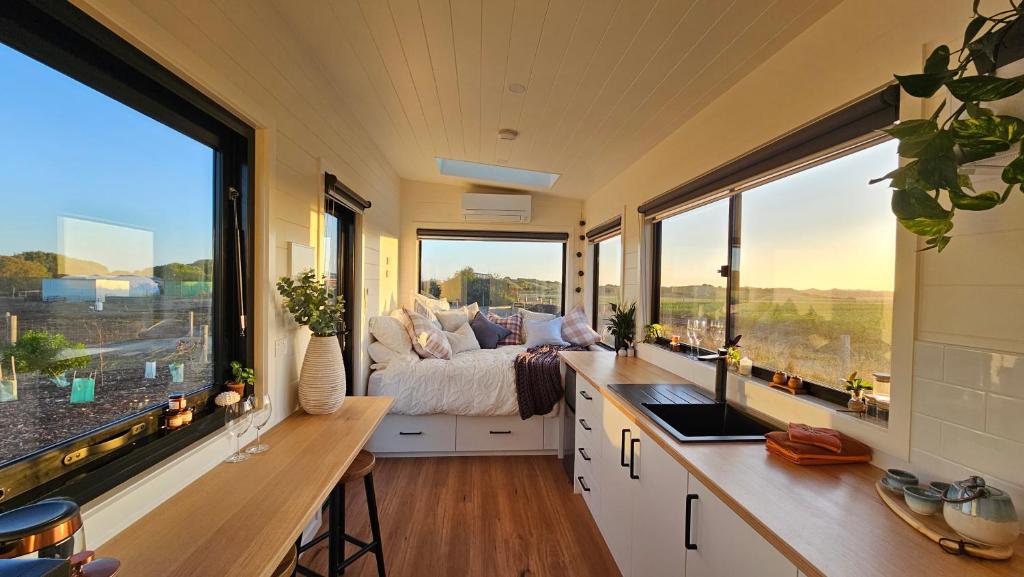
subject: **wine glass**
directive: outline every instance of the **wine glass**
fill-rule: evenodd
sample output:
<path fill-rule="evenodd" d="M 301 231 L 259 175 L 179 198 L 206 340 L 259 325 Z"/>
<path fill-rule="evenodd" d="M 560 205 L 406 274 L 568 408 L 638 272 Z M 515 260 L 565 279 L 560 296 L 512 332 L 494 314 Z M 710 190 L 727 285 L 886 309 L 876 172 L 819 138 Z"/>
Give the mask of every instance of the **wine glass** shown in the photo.
<path fill-rule="evenodd" d="M 235 451 L 224 461 L 230 463 L 236 463 L 244 461 L 250 458 L 248 454 L 241 452 L 239 444 L 240 442 L 240 437 L 244 435 L 249 428 L 253 419 L 251 403 L 251 399 L 247 398 L 225 407 L 225 427 L 229 434 L 234 440 Z"/>
<path fill-rule="evenodd" d="M 260 442 L 260 437 L 261 429 L 267 425 L 272 415 L 272 407 L 271 400 L 268 394 L 262 394 L 261 403 L 253 408 L 253 425 L 256 429 L 256 439 L 255 443 L 245 451 L 250 454 L 259 454 L 265 452 L 270 449 L 269 445 Z"/>
<path fill-rule="evenodd" d="M 696 350 L 699 352 L 702 338 L 704 337 L 707 330 L 707 319 L 705 318 L 695 319 L 694 333 Z"/>
<path fill-rule="evenodd" d="M 696 333 L 696 328 L 697 324 L 696 319 L 690 318 L 687 321 L 687 339 L 689 347 L 690 358 L 696 360 L 697 356 L 695 344 L 698 340 Z"/>

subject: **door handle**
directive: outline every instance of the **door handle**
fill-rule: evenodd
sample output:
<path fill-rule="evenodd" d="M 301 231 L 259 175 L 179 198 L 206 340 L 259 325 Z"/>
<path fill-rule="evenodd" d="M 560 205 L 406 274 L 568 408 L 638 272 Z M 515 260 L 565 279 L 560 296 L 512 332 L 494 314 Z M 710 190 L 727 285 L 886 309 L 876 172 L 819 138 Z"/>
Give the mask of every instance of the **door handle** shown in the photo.
<path fill-rule="evenodd" d="M 407 432 L 401 431 L 399 433 L 400 436 L 410 436 L 421 435 L 424 433 L 421 431 L 411 432 Z"/>
<path fill-rule="evenodd" d="M 586 461 L 590 461 L 591 460 L 584 447 L 579 447 L 578 451 L 583 459 Z"/>
<path fill-rule="evenodd" d="M 511 430 L 501 430 L 497 431 L 493 430 L 489 430 L 489 434 L 494 435 L 508 435 L 512 433 Z"/>
<path fill-rule="evenodd" d="M 689 550 L 697 550 L 698 548 L 696 544 L 691 541 L 692 502 L 699 499 L 698 494 L 687 494 L 686 498 L 685 519 L 685 548 Z"/>
<path fill-rule="evenodd" d="M 640 479 L 640 476 L 635 473 L 635 450 L 636 446 L 640 443 L 640 439 L 634 439 L 631 439 L 630 446 L 630 455 L 629 472 L 630 478 L 636 480 Z"/>
<path fill-rule="evenodd" d="M 578 480 L 582 489 L 586 492 L 590 492 L 592 490 L 587 485 L 585 482 L 584 477 L 580 476 L 578 476 Z"/>
<path fill-rule="evenodd" d="M 626 434 L 632 432 L 627 428 L 621 430 L 620 457 L 620 465 L 623 467 L 627 467 L 630 465 L 626 461 L 625 451 L 626 449 Z"/>
<path fill-rule="evenodd" d="M 581 418 L 579 422 L 585 431 L 590 431 L 593 429 L 587 424 L 586 420 Z"/>
<path fill-rule="evenodd" d="M 589 400 L 593 400 L 593 396 L 592 398 L 586 391 L 581 390 L 579 393 L 583 398 L 589 401 Z"/>
<path fill-rule="evenodd" d="M 122 447 L 132 442 L 133 438 L 146 430 L 146 423 L 138 423 L 116 436 L 103 442 L 87 446 L 66 454 L 63 458 L 62 461 L 65 466 L 70 465 L 87 457 L 106 453 Z"/>

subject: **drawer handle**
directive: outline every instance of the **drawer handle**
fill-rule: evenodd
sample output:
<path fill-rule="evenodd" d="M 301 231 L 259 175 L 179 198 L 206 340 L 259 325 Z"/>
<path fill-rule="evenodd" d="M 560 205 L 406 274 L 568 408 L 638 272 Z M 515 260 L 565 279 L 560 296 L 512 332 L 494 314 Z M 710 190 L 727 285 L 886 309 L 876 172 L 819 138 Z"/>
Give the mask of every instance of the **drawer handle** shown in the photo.
<path fill-rule="evenodd" d="M 583 491 L 588 492 L 592 491 L 591 490 L 587 484 L 582 476 L 578 476 L 578 480 Z"/>
<path fill-rule="evenodd" d="M 590 431 L 593 429 L 587 424 L 586 420 L 581 418 L 579 422 L 585 431 Z"/>
<path fill-rule="evenodd" d="M 630 463 L 627 462 L 625 453 L 626 449 L 626 438 L 627 434 L 631 434 L 631 430 L 627 428 L 621 430 L 620 457 L 620 465 L 623 467 L 629 467 Z"/>
<path fill-rule="evenodd" d="M 579 393 L 583 398 L 589 401 L 594 399 L 585 391 L 581 391 Z"/>
<path fill-rule="evenodd" d="M 506 430 L 496 431 L 492 430 L 488 432 L 493 435 L 507 435 L 512 433 L 512 431 L 510 430 Z"/>
<path fill-rule="evenodd" d="M 421 431 L 411 432 L 407 432 L 401 431 L 399 433 L 400 436 L 410 436 L 421 435 L 424 433 Z"/>
<path fill-rule="evenodd" d="M 592 459 L 591 458 L 583 447 L 581 447 L 577 449 L 582 458 L 586 461 L 590 461 Z"/>
<path fill-rule="evenodd" d="M 698 548 L 696 544 L 691 542 L 691 531 L 692 509 L 692 502 L 700 497 L 696 494 L 687 494 L 686 498 L 685 519 L 685 548 L 689 550 L 697 550 Z"/>
<path fill-rule="evenodd" d="M 629 474 L 630 478 L 636 480 L 640 479 L 640 476 L 635 473 L 635 468 L 634 468 L 636 459 L 635 450 L 636 446 L 640 443 L 640 439 L 632 438 L 630 444 L 630 453 Z"/>

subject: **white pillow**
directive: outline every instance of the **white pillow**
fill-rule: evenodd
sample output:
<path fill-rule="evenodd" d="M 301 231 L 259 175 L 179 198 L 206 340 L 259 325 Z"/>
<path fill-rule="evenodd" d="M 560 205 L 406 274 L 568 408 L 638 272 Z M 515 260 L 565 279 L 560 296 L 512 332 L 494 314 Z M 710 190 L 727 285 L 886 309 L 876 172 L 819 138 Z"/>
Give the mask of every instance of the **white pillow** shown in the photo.
<path fill-rule="evenodd" d="M 526 342 L 527 347 L 535 347 L 545 345 L 556 345 L 563 346 L 569 344 L 561 339 L 561 333 L 563 320 L 560 316 L 549 320 L 540 320 L 528 321 L 524 323 L 524 327 L 528 327 Z"/>
<path fill-rule="evenodd" d="M 466 307 L 445 311 L 438 311 L 434 313 L 441 325 L 443 330 L 447 332 L 454 332 L 461 327 L 469 322 L 470 318 Z"/>
<path fill-rule="evenodd" d="M 414 303 L 419 303 L 429 310 L 433 311 L 446 310 L 450 310 L 450 305 L 446 299 L 439 299 L 418 293 L 414 293 Z"/>
<path fill-rule="evenodd" d="M 479 350 L 481 347 L 471 326 L 467 322 L 453 332 L 446 332 L 445 335 L 451 345 L 453 355 L 463 352 L 475 350 Z"/>
<path fill-rule="evenodd" d="M 547 321 L 556 318 L 556 315 L 548 313 L 543 313 L 535 312 L 524 309 L 518 309 L 518 314 L 523 317 L 522 339 L 524 343 L 527 342 L 529 332 L 527 327 L 530 321 Z"/>
<path fill-rule="evenodd" d="M 411 348 L 403 353 L 397 353 L 388 347 L 383 342 L 378 341 L 371 343 L 368 347 L 368 351 L 369 355 L 375 364 L 386 366 L 393 363 L 398 363 L 415 362 L 419 360 L 419 357 Z"/>
<path fill-rule="evenodd" d="M 374 338 L 396 354 L 401 354 L 406 353 L 412 350 L 412 343 L 408 331 L 400 320 L 393 316 L 377 316 L 369 318 L 368 322 L 369 331 Z"/>

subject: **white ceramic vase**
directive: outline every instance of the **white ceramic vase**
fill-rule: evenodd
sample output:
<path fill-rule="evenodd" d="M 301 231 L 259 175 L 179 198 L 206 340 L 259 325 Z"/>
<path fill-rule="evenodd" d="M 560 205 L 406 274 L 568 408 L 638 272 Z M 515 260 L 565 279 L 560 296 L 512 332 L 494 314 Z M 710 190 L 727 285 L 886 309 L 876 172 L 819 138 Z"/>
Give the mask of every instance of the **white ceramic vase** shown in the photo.
<path fill-rule="evenodd" d="M 331 414 L 341 407 L 345 399 L 346 389 L 346 373 L 339 341 L 336 336 L 312 336 L 306 351 L 300 374 L 298 393 L 300 405 L 305 412 L 312 414 Z"/>

